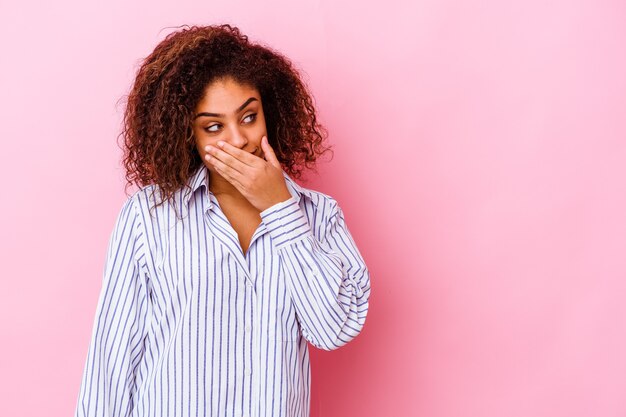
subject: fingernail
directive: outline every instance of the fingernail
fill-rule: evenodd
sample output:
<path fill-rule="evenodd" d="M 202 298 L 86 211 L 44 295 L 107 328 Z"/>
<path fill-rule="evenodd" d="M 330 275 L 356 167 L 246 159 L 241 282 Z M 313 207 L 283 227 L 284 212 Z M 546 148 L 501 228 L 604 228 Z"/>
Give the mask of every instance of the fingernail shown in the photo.
<path fill-rule="evenodd" d="M 224 146 L 224 142 L 222 141 L 218 141 L 218 146 L 222 147 Z"/>

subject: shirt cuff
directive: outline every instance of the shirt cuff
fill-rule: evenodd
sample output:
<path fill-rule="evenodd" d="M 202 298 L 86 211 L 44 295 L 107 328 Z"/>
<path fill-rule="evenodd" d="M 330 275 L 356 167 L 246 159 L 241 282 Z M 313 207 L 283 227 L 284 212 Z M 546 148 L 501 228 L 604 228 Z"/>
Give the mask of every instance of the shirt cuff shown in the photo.
<path fill-rule="evenodd" d="M 276 248 L 279 249 L 306 237 L 312 233 L 305 214 L 301 209 L 296 198 L 293 196 L 287 200 L 278 203 L 260 212 L 260 216 L 268 231 Z"/>

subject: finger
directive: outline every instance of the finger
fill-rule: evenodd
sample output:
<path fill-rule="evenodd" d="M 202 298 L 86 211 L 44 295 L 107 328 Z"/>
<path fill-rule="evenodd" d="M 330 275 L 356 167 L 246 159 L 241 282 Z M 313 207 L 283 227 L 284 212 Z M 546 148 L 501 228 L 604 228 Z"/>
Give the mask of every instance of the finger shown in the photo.
<path fill-rule="evenodd" d="M 216 159 L 226 165 L 240 173 L 244 173 L 247 165 L 243 163 L 233 156 L 222 150 L 216 147 L 209 145 L 205 146 L 205 150 L 210 157 L 211 157 L 210 161 Z"/>
<path fill-rule="evenodd" d="M 251 153 L 238 148 L 226 142 L 222 141 L 218 141 L 218 145 L 222 150 L 235 157 L 240 161 L 250 166 L 255 166 L 259 162 L 260 158 L 255 155 Z"/>
<path fill-rule="evenodd" d="M 241 174 L 237 171 L 223 162 L 216 158 L 207 154 L 205 157 L 214 167 L 217 172 L 223 177 L 231 183 L 242 191 L 243 187 L 241 183 Z"/>
<path fill-rule="evenodd" d="M 264 152 L 265 158 L 269 163 L 278 168 L 281 168 L 280 163 L 277 158 L 273 150 L 268 141 L 267 136 L 262 137 L 261 145 Z"/>

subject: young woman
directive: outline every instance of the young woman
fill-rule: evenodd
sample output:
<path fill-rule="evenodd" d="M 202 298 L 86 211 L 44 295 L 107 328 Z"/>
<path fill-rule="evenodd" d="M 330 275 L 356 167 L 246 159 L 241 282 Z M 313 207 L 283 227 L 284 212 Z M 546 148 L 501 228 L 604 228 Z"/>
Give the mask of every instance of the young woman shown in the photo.
<path fill-rule="evenodd" d="M 127 102 L 124 118 L 124 161 L 128 184 L 138 184 L 140 189 L 127 199 L 120 211 L 110 239 L 99 300 L 76 409 L 76 417 L 117 416 L 222 416 L 309 416 L 310 367 L 307 343 L 325 350 L 337 349 L 353 339 L 361 332 L 367 315 L 370 290 L 369 272 L 346 225 L 342 210 L 331 196 L 298 185 L 292 177 L 299 177 L 301 166 L 310 167 L 323 152 L 324 128 L 317 122 L 311 96 L 289 60 L 272 49 L 251 42 L 235 26 L 223 25 L 185 28 L 168 35 L 142 63 Z"/>

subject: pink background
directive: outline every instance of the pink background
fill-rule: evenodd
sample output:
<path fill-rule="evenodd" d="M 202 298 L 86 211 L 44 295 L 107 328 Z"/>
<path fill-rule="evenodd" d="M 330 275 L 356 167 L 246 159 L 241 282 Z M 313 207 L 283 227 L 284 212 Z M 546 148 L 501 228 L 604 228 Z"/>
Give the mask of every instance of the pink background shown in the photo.
<path fill-rule="evenodd" d="M 573 0 L 508 2 L 432 0 L 396 2 L 331 1 L 125 2 L 117 0 L 94 6 L 82 1 L 22 2 L 0 2 L 1 69 L 0 74 L 3 197 L 0 212 L 3 274 L 0 283 L 0 416 L 65 416 L 73 414 L 100 287 L 105 250 L 114 221 L 125 198 L 117 139 L 123 106 L 115 103 L 128 89 L 138 64 L 175 25 L 233 22 L 251 37 L 284 52 L 303 70 L 335 149 L 334 160 L 320 163 L 319 173 L 302 184 L 334 196 L 341 204 L 350 228 L 372 273 L 372 294 L 367 322 L 360 336 L 342 349 L 326 353 L 311 347 L 313 372 L 312 416 L 537 417 L 626 416 L 626 28 L 626 5 L 623 1 Z"/>

